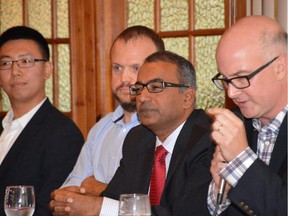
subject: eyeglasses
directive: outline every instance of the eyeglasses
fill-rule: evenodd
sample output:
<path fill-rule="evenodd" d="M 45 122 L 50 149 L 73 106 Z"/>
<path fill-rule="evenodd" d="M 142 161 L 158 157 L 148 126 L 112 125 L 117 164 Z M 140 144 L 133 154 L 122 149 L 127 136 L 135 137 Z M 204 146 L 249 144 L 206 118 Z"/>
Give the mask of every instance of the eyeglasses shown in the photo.
<path fill-rule="evenodd" d="M 24 59 L 21 59 L 13 61 L 0 61 L 0 70 L 7 70 L 12 68 L 13 63 L 17 62 L 18 67 L 22 68 L 26 68 L 34 66 L 35 62 L 46 62 L 49 60 L 43 59 L 26 58 L 22 58 Z"/>
<path fill-rule="evenodd" d="M 215 76 L 212 78 L 212 82 L 215 84 L 218 89 L 224 90 L 226 89 L 227 91 L 229 83 L 231 83 L 234 87 L 238 89 L 242 89 L 246 88 L 250 86 L 250 79 L 252 78 L 263 70 L 275 61 L 279 56 L 277 56 L 270 61 L 259 68 L 250 74 L 245 76 L 240 76 L 229 79 L 225 78 L 218 78 L 222 75 L 219 73 Z"/>
<path fill-rule="evenodd" d="M 129 86 L 130 93 L 132 96 L 139 95 L 145 87 L 147 88 L 148 92 L 153 93 L 157 93 L 162 92 L 164 88 L 169 87 L 187 88 L 189 88 L 190 87 L 185 85 L 172 83 L 161 81 L 151 81 L 146 84 L 139 83 L 135 83 L 135 84 Z"/>

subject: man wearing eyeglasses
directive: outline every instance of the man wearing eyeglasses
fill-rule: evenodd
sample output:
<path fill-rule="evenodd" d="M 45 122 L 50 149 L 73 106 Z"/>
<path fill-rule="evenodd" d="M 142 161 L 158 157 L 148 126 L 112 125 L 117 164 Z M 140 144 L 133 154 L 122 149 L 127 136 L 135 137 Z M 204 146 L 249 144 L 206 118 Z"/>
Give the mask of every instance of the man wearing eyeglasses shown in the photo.
<path fill-rule="evenodd" d="M 99 195 L 105 188 L 114 175 L 119 165 L 119 162 L 122 157 L 122 147 L 124 139 L 130 129 L 140 124 L 136 111 L 135 98 L 130 95 L 129 90 L 129 86 L 136 82 L 137 74 L 146 57 L 154 52 L 165 49 L 164 43 L 154 30 L 144 26 L 137 25 L 128 27 L 117 36 L 113 43 L 110 52 L 112 67 L 112 71 L 111 83 L 113 94 L 119 103 L 115 110 L 105 116 L 92 127 L 89 133 L 87 140 L 82 149 L 76 164 L 73 170 L 69 175 L 61 188 L 68 191 L 80 186 L 91 193 Z"/>
<path fill-rule="evenodd" d="M 118 201 L 120 194 L 131 193 L 149 194 L 152 207 L 152 215 L 172 216 L 179 216 L 195 215 L 204 216 L 209 215 L 206 202 L 208 189 L 211 178 L 209 169 L 213 151 L 209 135 L 211 126 L 209 118 L 203 110 L 195 109 L 196 89 L 196 80 L 193 65 L 187 60 L 173 53 L 166 51 L 159 51 L 147 57 L 137 76 L 137 82 L 130 86 L 130 94 L 136 97 L 136 108 L 142 125 L 133 128 L 126 136 L 123 147 L 123 156 L 120 165 L 111 181 L 101 195 L 105 197 L 94 197 L 87 194 L 65 194 L 60 191 L 55 191 L 52 195 L 53 199 L 50 203 L 50 207 L 54 210 L 54 215 L 68 214 L 78 216 L 85 215 L 105 215 L 109 216 L 118 215 Z"/>
<path fill-rule="evenodd" d="M 214 108 L 207 111 L 210 116 L 214 119 L 211 136 L 215 144 L 216 148 L 211 165 L 213 180 L 210 185 L 208 196 L 208 204 L 210 213 L 214 215 L 241 216 L 239 215 L 283 216 L 287 214 L 287 87 L 287 33 L 272 19 L 262 16 L 250 16 L 240 20 L 224 33 L 217 48 L 216 58 L 219 72 L 212 80 L 219 89 L 226 90 L 228 95 L 239 108 L 245 118 L 243 122 L 227 109 Z M 225 185 L 221 190 L 221 182 Z M 220 189 L 220 196 L 216 196 Z M 218 197 L 225 197 L 222 201 Z"/>
<path fill-rule="evenodd" d="M 44 37 L 37 31 L 31 28 L 23 26 L 16 26 L 5 31 L 0 37 L 0 80 L 1 86 L 8 96 L 11 106 L 4 119 L 1 119 L 0 135 L 0 204 L 0 215 L 5 215 L 3 207 L 5 190 L 5 186 L 16 185 L 30 185 L 34 187 L 36 202 L 35 215 L 51 216 L 51 212 L 48 205 L 51 191 L 60 186 L 73 168 L 84 141 L 81 132 L 71 119 L 67 117 L 53 106 L 50 102 L 45 93 L 45 85 L 46 81 L 51 75 L 53 68 L 52 64 L 49 60 L 50 57 L 48 44 Z"/>

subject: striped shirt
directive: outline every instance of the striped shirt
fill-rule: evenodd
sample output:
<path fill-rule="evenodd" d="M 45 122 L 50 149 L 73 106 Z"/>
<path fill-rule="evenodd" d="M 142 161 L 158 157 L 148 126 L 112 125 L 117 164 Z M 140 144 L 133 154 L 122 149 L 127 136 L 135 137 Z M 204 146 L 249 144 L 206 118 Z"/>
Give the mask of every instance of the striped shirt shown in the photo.
<path fill-rule="evenodd" d="M 283 121 L 288 110 L 288 105 L 286 105 L 282 111 L 268 124 L 264 125 L 257 119 L 253 119 L 253 127 L 258 131 L 257 150 L 256 154 L 249 146 L 235 158 L 228 163 L 220 172 L 220 176 L 233 186 L 231 187 L 236 187 L 237 183 L 247 170 L 254 162 L 258 158 L 264 162 L 269 165 L 271 157 L 281 125 Z M 216 197 L 214 193 L 215 189 L 215 183 L 212 181 L 210 184 L 209 189 L 207 203 L 208 201 L 208 208 L 211 214 L 212 215 L 216 206 Z M 225 203 L 220 206 L 217 215 L 219 215 L 223 211 L 230 205 L 231 202 L 228 198 Z"/>

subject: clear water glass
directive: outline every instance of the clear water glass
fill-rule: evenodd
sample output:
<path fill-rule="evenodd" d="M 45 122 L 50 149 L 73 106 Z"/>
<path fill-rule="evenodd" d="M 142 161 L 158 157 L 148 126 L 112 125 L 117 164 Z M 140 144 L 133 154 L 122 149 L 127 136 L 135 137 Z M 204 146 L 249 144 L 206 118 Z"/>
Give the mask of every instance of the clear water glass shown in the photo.
<path fill-rule="evenodd" d="M 121 216 L 150 216 L 151 214 L 151 209 L 149 196 L 145 194 L 122 194 L 121 196 L 120 194 L 119 205 L 119 211 L 118 215 Z"/>
<path fill-rule="evenodd" d="M 33 186 L 7 186 L 6 189 L 5 194 L 4 205 L 4 209 L 7 216 L 32 216 L 34 212 L 35 208 L 35 197 L 34 190 Z"/>

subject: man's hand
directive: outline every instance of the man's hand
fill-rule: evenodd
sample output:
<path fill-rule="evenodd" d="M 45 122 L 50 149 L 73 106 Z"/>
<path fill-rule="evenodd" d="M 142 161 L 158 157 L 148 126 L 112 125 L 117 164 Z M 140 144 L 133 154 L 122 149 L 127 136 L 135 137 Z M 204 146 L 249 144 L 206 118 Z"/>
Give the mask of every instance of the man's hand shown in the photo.
<path fill-rule="evenodd" d="M 215 183 L 216 188 L 215 189 L 215 195 L 217 195 L 218 191 L 219 191 L 221 179 L 219 175 L 220 171 L 226 164 L 225 160 L 224 159 L 221 154 L 219 146 L 216 146 L 215 151 L 213 155 L 213 158 L 211 162 L 210 171 L 212 176 Z M 224 193 L 226 196 L 229 190 L 230 190 L 231 186 L 229 183 L 226 183 L 226 185 Z"/>
<path fill-rule="evenodd" d="M 81 187 L 84 188 L 85 188 L 85 193 L 98 196 L 102 193 L 101 192 L 105 190 L 107 186 L 108 185 L 103 183 L 99 181 L 98 181 L 93 177 L 95 176 L 92 176 L 87 178 L 82 182 Z"/>
<path fill-rule="evenodd" d="M 248 147 L 248 144 L 246 136 L 245 128 L 242 120 L 237 117 L 234 113 L 227 109 L 221 108 L 213 108 L 207 110 L 207 113 L 213 120 L 211 138 L 215 144 L 220 147 L 220 151 L 224 159 L 224 161 L 229 162 L 234 159 L 234 158 Z"/>
<path fill-rule="evenodd" d="M 52 211 L 54 216 L 62 215 L 77 216 L 95 216 L 99 215 L 101 208 L 103 200 L 103 198 L 101 197 L 94 196 L 81 193 L 83 192 L 83 188 L 82 188 L 74 186 L 72 187 L 68 187 L 53 191 L 51 194 L 51 200 L 49 206 Z"/>
<path fill-rule="evenodd" d="M 216 145 L 214 154 L 213 155 L 213 159 L 211 162 L 210 171 L 212 175 L 216 187 L 214 192 L 216 196 L 218 192 L 220 187 L 221 179 L 219 175 L 220 171 L 225 167 L 226 163 L 232 160 L 248 147 L 248 144 L 246 136 L 245 128 L 242 120 L 237 117 L 234 113 L 227 109 L 221 108 L 213 108 L 207 110 L 207 114 L 213 119 L 211 138 L 215 145 Z M 224 199 L 231 187 L 227 182 L 224 193 Z"/>

